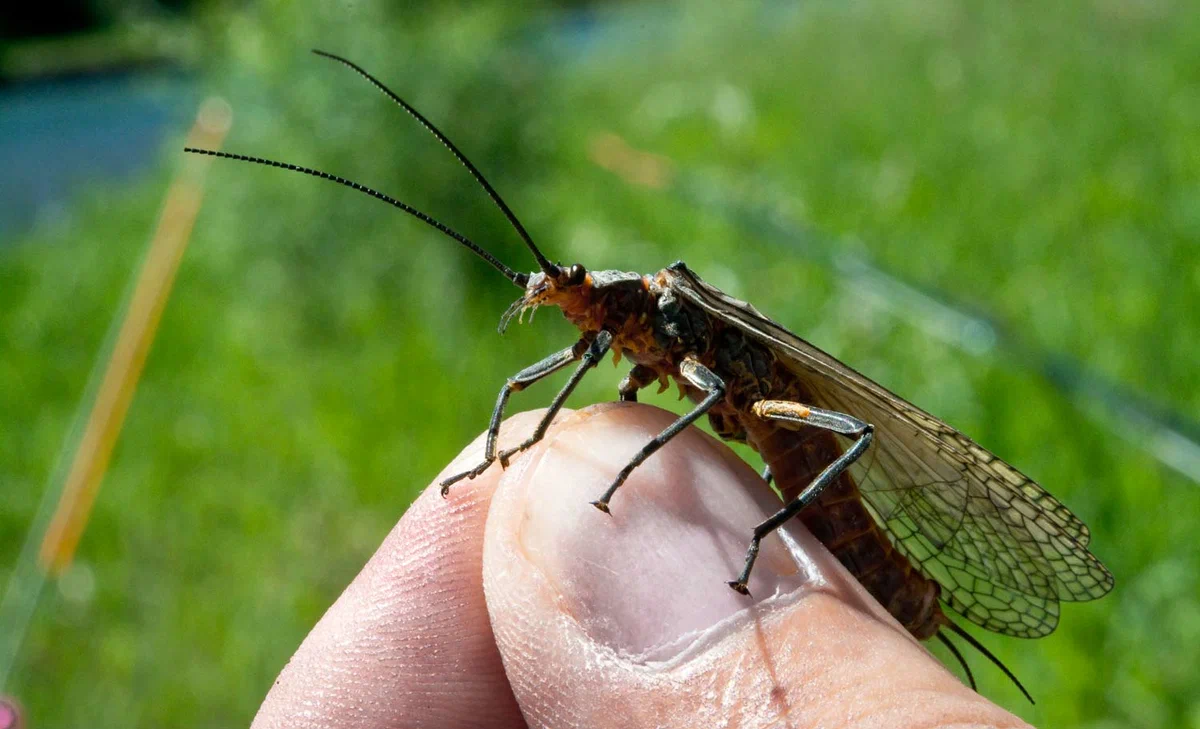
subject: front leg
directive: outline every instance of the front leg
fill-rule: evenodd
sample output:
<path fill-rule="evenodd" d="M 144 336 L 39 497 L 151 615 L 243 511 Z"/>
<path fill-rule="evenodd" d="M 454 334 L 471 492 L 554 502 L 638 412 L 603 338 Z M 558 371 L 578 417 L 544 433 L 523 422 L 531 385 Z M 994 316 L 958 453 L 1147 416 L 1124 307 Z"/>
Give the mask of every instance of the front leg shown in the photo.
<path fill-rule="evenodd" d="M 597 509 L 609 514 L 609 502 L 617 489 L 622 485 L 635 468 L 674 437 L 724 398 L 726 385 L 720 377 L 689 355 L 680 364 L 678 373 L 692 385 L 708 393 L 704 400 L 691 411 L 677 420 L 642 448 L 620 472 L 614 481 L 598 500 L 591 502 Z"/>
<path fill-rule="evenodd" d="M 570 379 L 554 398 L 533 434 L 518 446 L 502 452 L 498 456 L 502 467 L 507 467 L 509 459 L 515 454 L 527 449 L 541 440 L 552 421 L 586 372 L 600 362 L 611 346 L 612 333 L 602 330 L 596 336 L 582 356 L 582 360 Z"/>
<path fill-rule="evenodd" d="M 447 494 L 450 486 L 463 479 L 473 479 L 487 469 L 496 458 L 496 442 L 505 407 L 510 395 L 580 359 L 593 345 L 585 336 L 573 345 L 547 357 L 537 363 L 526 368 L 507 380 L 500 392 L 487 431 L 483 461 L 474 468 L 450 477 L 441 482 L 441 493 L 444 498 Z M 611 342 L 611 334 L 607 339 Z"/>

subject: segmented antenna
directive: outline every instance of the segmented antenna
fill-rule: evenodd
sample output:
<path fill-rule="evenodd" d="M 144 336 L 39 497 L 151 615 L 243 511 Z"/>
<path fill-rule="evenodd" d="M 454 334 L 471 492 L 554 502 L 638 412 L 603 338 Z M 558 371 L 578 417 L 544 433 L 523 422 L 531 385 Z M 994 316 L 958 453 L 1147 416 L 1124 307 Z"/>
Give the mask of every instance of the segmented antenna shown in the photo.
<path fill-rule="evenodd" d="M 1036 703 L 1030 694 L 1017 678 L 1002 662 L 977 640 L 958 625 L 947 619 L 941 623 L 978 651 L 1001 670 L 1014 684 L 1031 704 Z M 976 688 L 975 681 L 967 664 L 963 657 L 947 637 L 940 630 L 937 634 L 939 638 L 950 650 L 960 662 L 967 674 L 972 689 Z"/>
<path fill-rule="evenodd" d="M 264 165 L 302 173 L 345 186 L 385 202 L 418 219 L 461 244 L 489 263 L 516 285 L 524 287 L 528 281 L 528 275 L 516 272 L 505 265 L 494 256 L 468 238 L 428 215 L 392 197 L 350 180 L 318 170 L 263 158 L 204 149 L 185 147 L 184 152 Z"/>
<path fill-rule="evenodd" d="M 551 277 L 557 276 L 560 268 L 545 258 L 515 214 L 472 162 L 459 150 L 455 144 L 430 121 L 366 70 L 349 60 L 334 54 L 317 49 L 312 49 L 314 54 L 336 61 L 355 71 L 402 108 L 442 143 L 459 161 L 479 184 L 505 216 L 533 254 L 541 270 Z"/>

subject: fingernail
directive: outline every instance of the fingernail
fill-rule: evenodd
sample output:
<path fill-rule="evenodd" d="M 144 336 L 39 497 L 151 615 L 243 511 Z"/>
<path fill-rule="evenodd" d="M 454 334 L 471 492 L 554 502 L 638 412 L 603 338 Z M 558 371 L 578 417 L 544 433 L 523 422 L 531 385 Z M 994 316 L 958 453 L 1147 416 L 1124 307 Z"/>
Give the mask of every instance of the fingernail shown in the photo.
<path fill-rule="evenodd" d="M 794 600 L 821 576 L 809 555 L 816 541 L 794 520 L 764 541 L 745 597 L 726 584 L 740 574 L 753 528 L 782 505 L 762 479 L 725 447 L 693 427 L 686 430 L 637 468 L 612 499 L 610 516 L 588 504 L 603 494 L 623 464 L 675 418 L 670 414 L 650 407 L 618 407 L 578 412 L 554 431 L 545 453 L 524 473 L 526 506 L 519 540 L 528 560 L 544 574 L 559 597 L 561 607 L 595 643 L 609 646 L 636 663 L 666 661 L 697 648 L 749 619 L 752 606 Z"/>

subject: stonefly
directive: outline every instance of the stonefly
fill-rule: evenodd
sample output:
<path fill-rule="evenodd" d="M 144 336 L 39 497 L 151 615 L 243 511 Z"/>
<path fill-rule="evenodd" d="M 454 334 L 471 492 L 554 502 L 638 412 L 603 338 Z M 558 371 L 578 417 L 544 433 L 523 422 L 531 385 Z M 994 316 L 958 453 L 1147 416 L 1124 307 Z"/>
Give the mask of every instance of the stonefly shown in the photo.
<path fill-rule="evenodd" d="M 1088 549 L 1090 531 L 1069 509 L 1039 485 L 950 426 L 894 394 L 758 312 L 753 306 L 722 293 L 679 261 L 653 274 L 589 270 L 580 264 L 562 266 L 546 259 L 511 209 L 468 158 L 430 121 L 360 66 L 333 54 L 313 51 L 355 70 L 422 124 L 461 162 L 510 222 L 533 255 L 539 269 L 529 274 L 515 271 L 465 236 L 399 200 L 332 174 L 263 158 L 191 148 L 184 151 L 284 168 L 341 184 L 393 205 L 465 246 L 524 291 L 501 318 L 500 332 L 518 313 L 552 305 L 581 330 L 580 340 L 511 376 L 501 389 L 487 431 L 484 457 L 476 467 L 443 480 L 441 493 L 538 442 L 576 385 L 610 350 L 634 362 L 617 389 L 621 401 L 635 401 L 641 388 L 674 380 L 696 405 L 639 450 L 591 505 L 604 512 L 631 472 L 704 414 L 720 437 L 752 446 L 768 464 L 763 478 L 777 483 L 786 505 L 752 530 L 742 572 L 727 584 L 744 595 L 762 538 L 796 516 L 916 639 L 939 638 L 962 665 L 973 689 L 976 685 L 969 666 L 942 628 L 958 635 L 1000 668 L 1032 703 L 1029 693 L 996 657 L 944 614 L 942 604 L 987 630 L 1018 637 L 1042 637 L 1057 627 L 1060 602 L 1098 599 L 1113 588 L 1113 576 Z M 497 434 L 510 396 L 549 375 L 573 365 L 575 369 L 530 437 L 512 450 L 496 453 Z"/>

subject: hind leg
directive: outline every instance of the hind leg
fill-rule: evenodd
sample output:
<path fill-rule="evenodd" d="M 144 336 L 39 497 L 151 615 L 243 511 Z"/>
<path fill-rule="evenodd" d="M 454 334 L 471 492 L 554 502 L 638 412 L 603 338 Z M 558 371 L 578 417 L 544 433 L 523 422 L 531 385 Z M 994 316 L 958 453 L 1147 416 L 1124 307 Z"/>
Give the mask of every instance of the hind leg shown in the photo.
<path fill-rule="evenodd" d="M 822 493 L 824 489 L 865 452 L 873 437 L 873 426 L 846 414 L 806 406 L 795 402 L 766 400 L 754 404 L 753 413 L 760 418 L 805 424 L 830 430 L 834 432 L 857 438 L 851 447 L 829 465 L 794 499 L 770 517 L 755 527 L 746 555 L 744 567 L 737 579 L 728 583 L 731 588 L 742 594 L 749 595 L 747 586 L 760 546 L 761 540 L 799 513 Z"/>

